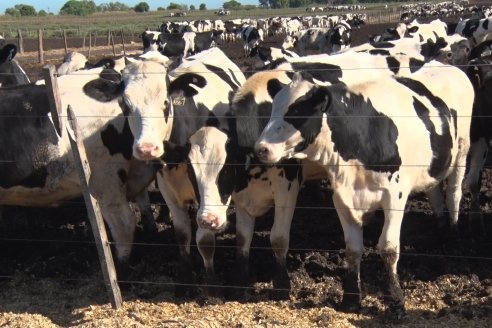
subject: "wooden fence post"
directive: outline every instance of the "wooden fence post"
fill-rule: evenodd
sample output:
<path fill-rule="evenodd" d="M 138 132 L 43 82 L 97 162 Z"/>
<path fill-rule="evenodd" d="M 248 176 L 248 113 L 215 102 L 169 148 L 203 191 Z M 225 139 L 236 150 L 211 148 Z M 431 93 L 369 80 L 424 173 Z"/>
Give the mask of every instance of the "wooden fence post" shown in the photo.
<path fill-rule="evenodd" d="M 59 94 L 57 80 L 56 75 L 55 77 L 56 72 L 55 65 L 49 64 L 43 67 L 43 75 L 45 82 L 49 100 L 50 110 L 55 128 L 59 136 L 61 137 L 63 132 L 63 124 L 61 118 L 62 114 L 61 101 Z"/>
<path fill-rule="evenodd" d="M 119 309 L 122 304 L 122 299 L 120 290 L 118 285 L 116 273 L 109 243 L 102 216 L 98 202 L 92 195 L 89 188 L 89 184 L 91 173 L 89 164 L 86 153 L 84 144 L 79 129 L 75 115 L 69 104 L 67 110 L 68 120 L 67 131 L 69 135 L 70 142 L 75 162 L 80 179 L 82 192 L 86 203 L 87 210 L 93 233 L 106 286 L 108 291 L 113 308 Z"/>
<path fill-rule="evenodd" d="M 63 30 L 64 45 L 65 49 L 65 54 L 67 54 L 68 53 L 67 40 L 66 30 Z"/>
<path fill-rule="evenodd" d="M 125 41 L 123 30 L 121 32 L 121 36 L 123 51 L 123 55 L 126 56 Z"/>
<path fill-rule="evenodd" d="M 38 31 L 38 55 L 39 63 L 44 64 L 44 58 L 43 41 L 43 31 L 44 30 L 40 29 Z"/>
<path fill-rule="evenodd" d="M 21 29 L 18 29 L 17 34 L 18 32 L 18 43 L 19 53 L 23 54 L 24 52 L 23 40 L 22 35 Z"/>
<path fill-rule="evenodd" d="M 110 32 L 111 44 L 112 46 L 113 56 L 116 57 L 115 46 L 114 42 L 114 38 L 112 33 L 110 30 L 109 34 Z"/>
<path fill-rule="evenodd" d="M 89 49 L 87 58 L 90 59 L 91 52 L 92 42 L 92 34 L 93 33 L 89 32 Z"/>

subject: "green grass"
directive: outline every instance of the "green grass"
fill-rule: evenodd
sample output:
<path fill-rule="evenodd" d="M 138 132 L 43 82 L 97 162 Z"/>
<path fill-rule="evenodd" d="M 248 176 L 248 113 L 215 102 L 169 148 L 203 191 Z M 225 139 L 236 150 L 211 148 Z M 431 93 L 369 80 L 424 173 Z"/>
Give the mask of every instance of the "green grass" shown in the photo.
<path fill-rule="evenodd" d="M 284 8 L 282 9 L 267 9 L 233 10 L 231 16 L 219 16 L 214 14 L 215 10 L 198 11 L 188 12 L 186 17 L 169 17 L 169 11 L 154 11 L 146 13 L 124 12 L 98 13 L 87 17 L 69 16 L 23 17 L 0 16 L 0 32 L 6 38 L 12 38 L 17 37 L 17 32 L 20 28 L 23 38 L 36 38 L 39 28 L 43 29 L 44 37 L 61 37 L 64 29 L 70 35 L 83 36 L 89 33 L 106 35 L 108 31 L 119 32 L 123 31 L 127 35 L 140 35 L 146 28 L 155 29 L 164 21 L 172 21 L 206 19 L 220 19 L 225 20 L 239 18 L 261 18 L 275 16 L 287 16 L 312 15 L 312 13 L 306 13 L 305 8 Z M 384 4 L 371 4 L 367 6 L 366 14 L 375 16 L 387 12 L 398 12 L 399 3 L 389 5 L 389 9 L 384 9 Z M 322 14 L 339 14 L 343 12 L 326 12 Z"/>

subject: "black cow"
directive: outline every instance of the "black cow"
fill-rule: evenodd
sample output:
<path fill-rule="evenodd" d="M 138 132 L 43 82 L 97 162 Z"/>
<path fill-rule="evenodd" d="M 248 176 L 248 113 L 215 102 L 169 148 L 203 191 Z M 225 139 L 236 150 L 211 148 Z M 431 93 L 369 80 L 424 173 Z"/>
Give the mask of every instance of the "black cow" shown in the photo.
<path fill-rule="evenodd" d="M 17 47 L 13 44 L 5 44 L 0 50 L 0 86 L 4 87 L 7 86 L 12 86 L 16 85 L 29 84 L 30 80 L 25 72 L 14 58 L 17 52 Z"/>

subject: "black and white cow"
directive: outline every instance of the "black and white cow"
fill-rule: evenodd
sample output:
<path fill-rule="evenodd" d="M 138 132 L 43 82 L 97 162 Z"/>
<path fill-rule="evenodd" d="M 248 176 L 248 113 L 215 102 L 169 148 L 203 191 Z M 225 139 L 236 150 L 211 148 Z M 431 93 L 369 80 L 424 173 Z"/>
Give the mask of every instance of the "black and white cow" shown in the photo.
<path fill-rule="evenodd" d="M 289 231 L 298 192 L 303 181 L 323 178 L 323 168 L 306 161 L 301 168 L 299 161 L 291 159 L 272 167 L 267 167 L 261 164 L 253 152 L 254 145 L 271 114 L 271 104 L 274 96 L 281 88 L 291 82 L 291 77 L 295 71 L 311 71 L 319 83 L 329 84 L 343 82 L 367 80 L 369 75 L 360 73 L 356 68 L 378 67 L 378 78 L 391 76 L 395 74 L 410 75 L 424 66 L 403 56 L 390 58 L 365 54 L 346 53 L 338 56 L 310 56 L 294 59 L 279 66 L 275 70 L 258 72 L 250 77 L 236 93 L 232 101 L 227 134 L 210 127 L 202 129 L 199 137 L 191 138 L 191 151 L 189 157 L 200 198 L 197 219 L 199 226 L 215 231 L 223 229 L 227 222 L 226 206 L 216 206 L 232 198 L 236 211 L 237 254 L 236 284 L 243 287 L 248 280 L 248 269 L 249 249 L 252 238 L 255 218 L 265 214 L 273 205 L 275 209 L 274 225 L 269 235 L 276 260 L 274 279 L 274 297 L 288 298 L 290 284 L 285 263 L 289 242 Z M 201 163 L 218 163 L 211 165 L 205 165 Z"/>
<path fill-rule="evenodd" d="M 283 49 L 287 49 L 294 48 L 299 55 L 303 57 L 306 53 L 306 50 L 317 50 L 322 53 L 324 53 L 328 42 L 327 38 L 327 34 L 330 29 L 328 28 L 311 28 L 292 35 L 287 35 L 284 40 L 282 46 Z"/>
<path fill-rule="evenodd" d="M 297 73 L 292 84 L 282 89 L 274 99 L 271 119 L 256 144 L 255 149 L 257 155 L 263 162 L 272 164 L 284 159 L 295 158 L 309 159 L 326 168 L 333 191 L 333 201 L 343 228 L 345 237 L 347 271 L 343 281 L 344 294 L 341 308 L 352 311 L 360 307 L 361 298 L 360 279 L 360 263 L 363 252 L 362 226 L 369 214 L 382 207 L 386 219 L 377 245 L 388 272 L 392 304 L 399 314 L 404 310 L 404 296 L 397 277 L 397 266 L 400 250 L 400 230 L 407 199 L 412 192 L 428 190 L 434 209 L 444 210 L 440 182 L 447 179 L 446 200 L 453 226 L 457 224 L 461 194 L 461 188 L 469 145 L 469 133 L 474 94 L 473 87 L 464 73 L 457 68 L 441 65 L 439 69 L 420 70 L 409 77 L 388 77 L 354 85 L 340 84 L 329 86 L 319 86 L 312 83 L 313 78 Z M 437 79 L 446 79 L 446 86 L 433 82 Z M 433 66 L 440 65 L 434 61 Z"/>
<path fill-rule="evenodd" d="M 180 283 L 192 283 L 192 273 L 190 252 L 191 234 L 190 208 L 196 208 L 198 199 L 190 176 L 187 145 L 191 136 L 203 126 L 227 127 L 226 113 L 229 109 L 229 104 L 233 94 L 244 82 L 245 78 L 240 69 L 217 47 L 187 58 L 175 69 L 169 73 L 170 82 L 169 89 L 171 111 L 141 106 L 129 112 L 130 128 L 138 140 L 146 140 L 143 144 L 135 145 L 133 153 L 136 158 L 144 161 L 157 160 L 157 184 L 170 210 L 181 257 L 177 278 Z M 196 233 L 198 248 L 202 256 L 209 281 L 213 281 L 213 248 L 208 247 L 215 242 L 215 234 L 207 229 L 199 228 Z M 185 293 L 187 288 L 180 285 L 175 287 L 177 296 Z M 164 129 L 168 124 L 172 124 L 172 130 Z M 170 132 L 164 135 L 164 130 Z"/>
<path fill-rule="evenodd" d="M 448 28 L 455 33 L 462 35 L 469 39 L 474 46 L 482 42 L 487 40 L 492 39 L 492 17 L 485 17 L 487 18 L 478 19 L 476 18 L 466 19 L 455 24 L 451 24 Z"/>
<path fill-rule="evenodd" d="M 204 32 L 164 33 L 152 31 L 146 31 L 142 34 L 142 38 L 144 47 L 144 52 L 155 50 L 159 51 L 164 55 L 170 57 L 182 56 L 185 57 L 191 54 L 197 53 L 215 46 L 216 42 L 215 32 Z"/>
<path fill-rule="evenodd" d="M 19 64 L 14 58 L 17 52 L 17 47 L 13 44 L 5 44 L 0 50 L 0 85 L 1 87 L 18 85 L 29 84 L 30 80 L 25 72 Z"/>
<path fill-rule="evenodd" d="M 157 107 L 161 110 L 167 95 L 166 68 L 155 62 L 142 62 L 128 66 L 128 73 L 121 83 L 118 78 L 114 79 L 112 75 L 119 75 L 114 71 L 106 72 L 101 68 L 64 75 L 58 78 L 59 93 L 63 109 L 70 105 L 75 112 L 83 139 L 92 173 L 89 185 L 92 194 L 99 202 L 104 219 L 108 226 L 115 244 L 116 255 L 121 264 L 126 263 L 130 256 L 136 223 L 136 217 L 130 207 L 125 194 L 125 180 L 132 156 L 132 145 L 134 141 L 128 120 L 123 116 L 124 112 L 145 106 L 146 108 Z M 0 104 L 1 122 L 1 147 L 0 204 L 7 205 L 53 207 L 81 195 L 80 181 L 73 160 L 67 133 L 63 128 L 59 136 L 52 122 L 45 85 L 29 85 L 0 89 L 2 100 Z M 66 115 L 62 115 L 62 125 L 67 127 Z"/>
<path fill-rule="evenodd" d="M 296 58 L 300 56 L 292 51 L 281 48 L 271 47 L 266 47 L 261 45 L 257 45 L 251 49 L 249 56 L 252 57 L 257 57 L 261 62 L 261 66 L 267 65 L 276 60 L 286 57 L 291 57 Z"/>
<path fill-rule="evenodd" d="M 326 36 L 328 43 L 328 53 L 335 53 L 345 49 L 350 48 L 351 42 L 351 34 L 352 28 L 347 22 L 342 20 L 337 23 L 334 27 L 330 29 Z"/>
<path fill-rule="evenodd" d="M 275 298 L 289 298 L 290 283 L 286 266 L 286 257 L 289 245 L 289 234 L 297 197 L 302 181 L 325 177 L 323 170 L 315 165 L 302 167 L 299 160 L 288 160 L 276 166 L 268 167 L 260 163 L 254 154 L 254 143 L 267 123 L 271 113 L 271 105 L 274 94 L 290 81 L 286 71 L 274 71 L 258 72 L 249 78 L 236 93 L 232 102 L 227 134 L 214 127 L 206 127 L 199 130 L 190 140 L 190 151 L 188 156 L 191 166 L 192 174 L 196 181 L 199 203 L 197 222 L 200 227 L 214 232 L 221 231 L 226 226 L 228 204 L 232 200 L 236 210 L 236 265 L 234 277 L 234 285 L 245 287 L 249 279 L 249 254 L 256 218 L 265 214 L 274 206 L 275 210 L 274 223 L 270 233 L 270 239 L 276 260 L 276 265 L 273 283 L 275 290 L 271 296 Z"/>
<path fill-rule="evenodd" d="M 471 147 L 470 148 L 470 168 L 466 179 L 466 183 L 471 193 L 470 222 L 475 230 L 479 232 L 483 232 L 483 220 L 480 205 L 481 171 L 485 163 L 487 156 L 489 145 L 492 138 L 492 133 L 490 128 L 492 121 L 491 117 L 492 107 L 492 55 L 472 59 L 466 67 L 466 73 L 470 79 L 476 92 L 470 134 Z"/>
<path fill-rule="evenodd" d="M 245 25 L 240 28 L 239 33 L 240 37 L 243 42 L 244 56 L 247 57 L 251 55 L 253 49 L 259 46 L 259 44 L 263 39 L 263 30 L 257 28 L 253 26 Z"/>

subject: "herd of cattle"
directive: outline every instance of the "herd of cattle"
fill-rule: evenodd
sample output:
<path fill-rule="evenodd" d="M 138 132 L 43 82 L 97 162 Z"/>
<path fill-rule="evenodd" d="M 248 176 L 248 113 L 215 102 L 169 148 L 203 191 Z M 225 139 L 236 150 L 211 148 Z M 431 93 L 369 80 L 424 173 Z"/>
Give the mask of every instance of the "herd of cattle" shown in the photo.
<path fill-rule="evenodd" d="M 183 51 L 181 41 L 186 33 L 175 34 L 182 39 L 169 39 L 166 33 L 144 33 L 144 52 L 141 56 L 106 60 L 90 65 L 82 54 L 70 53 L 58 70 L 59 94 L 63 109 L 70 105 L 78 119 L 91 167 L 90 190 L 99 203 L 115 244 L 117 259 L 122 267 L 129 260 L 137 219 L 128 201 L 139 203 L 145 229 L 155 230 L 155 223 L 149 208 L 148 187 L 155 181 L 170 211 L 181 258 L 178 271 L 176 293 L 181 296 L 192 281 L 190 246 L 192 238 L 191 220 L 197 220 L 196 242 L 210 283 L 215 280 L 214 269 L 215 235 L 227 226 L 227 208 L 233 204 L 236 210 L 237 286 L 245 285 L 248 280 L 248 261 L 255 220 L 274 206 L 275 212 L 270 239 L 276 262 L 273 297 L 284 298 L 289 296 L 290 282 L 286 265 L 290 228 L 299 191 L 305 181 L 327 179 L 333 192 L 333 201 L 344 231 L 346 272 L 343 278 L 344 294 L 340 309 L 354 311 L 361 305 L 360 264 L 363 252 L 362 226 L 377 209 L 384 209 L 384 225 L 378 243 L 378 249 L 388 272 L 392 311 L 404 312 L 404 298 L 397 273 L 400 245 L 400 230 L 407 199 L 414 192 L 425 192 L 437 216 L 441 219 L 450 214 L 448 225 L 454 229 L 457 225 L 463 180 L 472 194 L 472 212 L 480 226 L 480 174 L 492 136 L 489 128 L 492 105 L 492 18 L 477 18 L 446 24 L 440 21 L 400 23 L 360 46 L 331 48 L 318 47 L 316 40 L 299 37 L 305 48 L 293 47 L 290 52 L 282 51 L 254 74 L 246 76 L 217 46 L 199 47 L 197 31 L 191 56 Z M 82 194 L 66 131 L 58 133 L 51 118 L 46 88 L 42 82 L 31 83 L 15 60 L 16 46 L 7 43 L 0 52 L 0 127 L 0 204 L 27 206 L 56 206 Z M 322 53 L 306 56 L 299 52 L 312 44 Z M 253 45 L 247 37 L 243 39 L 252 49 L 262 44 L 259 35 Z M 248 25 L 240 30 L 258 31 L 258 27 Z M 470 172 L 464 180 L 468 156 Z M 171 55 L 168 50 L 181 48 Z M 286 32 L 286 41 L 293 35 Z M 445 198 L 442 189 L 446 181 Z"/>

